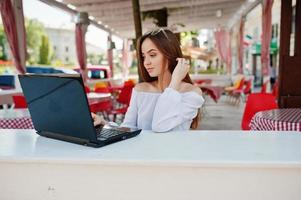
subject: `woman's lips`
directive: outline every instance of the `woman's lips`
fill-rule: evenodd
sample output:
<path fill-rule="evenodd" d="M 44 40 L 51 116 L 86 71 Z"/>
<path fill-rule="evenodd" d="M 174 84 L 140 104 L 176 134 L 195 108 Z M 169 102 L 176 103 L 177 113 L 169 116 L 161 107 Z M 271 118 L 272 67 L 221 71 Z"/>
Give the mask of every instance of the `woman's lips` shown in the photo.
<path fill-rule="evenodd" d="M 147 68 L 147 70 L 149 73 L 153 71 L 153 68 Z"/>

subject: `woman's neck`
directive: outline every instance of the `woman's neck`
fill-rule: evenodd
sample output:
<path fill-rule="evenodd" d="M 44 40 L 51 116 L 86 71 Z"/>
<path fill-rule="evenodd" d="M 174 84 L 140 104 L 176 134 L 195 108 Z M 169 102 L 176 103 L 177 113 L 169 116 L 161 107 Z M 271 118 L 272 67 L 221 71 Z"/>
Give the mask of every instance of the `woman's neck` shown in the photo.
<path fill-rule="evenodd" d="M 169 71 L 165 71 L 165 72 L 158 76 L 157 88 L 162 92 L 169 86 L 171 80 L 171 76 L 172 76 L 170 72 Z"/>

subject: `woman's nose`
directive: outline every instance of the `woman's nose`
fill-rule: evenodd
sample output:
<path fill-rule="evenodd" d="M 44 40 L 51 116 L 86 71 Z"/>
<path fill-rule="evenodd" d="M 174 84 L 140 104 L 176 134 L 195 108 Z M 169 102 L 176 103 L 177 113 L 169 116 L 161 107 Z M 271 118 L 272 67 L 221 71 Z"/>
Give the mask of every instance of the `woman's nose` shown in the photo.
<path fill-rule="evenodd" d="M 151 63 L 150 60 L 151 59 L 145 58 L 144 61 L 144 65 L 149 65 Z"/>

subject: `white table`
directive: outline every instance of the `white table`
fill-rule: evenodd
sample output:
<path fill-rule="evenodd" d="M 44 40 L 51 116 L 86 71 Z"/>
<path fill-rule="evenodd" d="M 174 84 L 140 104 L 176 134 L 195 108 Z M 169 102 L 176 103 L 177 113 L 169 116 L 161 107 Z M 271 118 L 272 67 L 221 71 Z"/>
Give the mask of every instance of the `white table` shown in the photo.
<path fill-rule="evenodd" d="M 111 94 L 109 93 L 101 93 L 89 92 L 91 93 L 87 93 L 88 100 L 90 105 L 96 103 L 98 103 L 112 99 L 111 98 Z"/>
<path fill-rule="evenodd" d="M 15 95 L 23 94 L 22 93 L 22 91 L 18 89 L 14 89 L 12 90 L 0 90 L 0 105 L 4 105 L 6 107 L 8 105 L 9 105 L 13 104 L 13 100 L 12 96 Z"/>
<path fill-rule="evenodd" d="M 101 93 L 89 92 L 91 93 L 87 93 L 87 97 L 90 99 L 106 99 L 111 97 L 111 94 L 109 93 Z"/>
<path fill-rule="evenodd" d="M 232 200 L 300 200 L 301 196 L 301 134 L 296 132 L 285 133 L 267 132 L 220 131 L 174 132 L 159 134 L 144 131 L 137 137 L 97 149 L 41 137 L 35 134 L 33 130 L 0 130 L 0 199 L 15 199 L 30 200 L 41 199 L 74 200 L 81 199 L 130 200 L 153 199 L 192 200 L 196 199 L 215 200 L 225 199 Z"/>
<path fill-rule="evenodd" d="M 0 90 L 0 105 L 5 104 L 9 104 L 13 103 L 12 96 L 15 95 L 22 94 L 22 91 L 21 90 L 13 89 L 11 90 Z"/>

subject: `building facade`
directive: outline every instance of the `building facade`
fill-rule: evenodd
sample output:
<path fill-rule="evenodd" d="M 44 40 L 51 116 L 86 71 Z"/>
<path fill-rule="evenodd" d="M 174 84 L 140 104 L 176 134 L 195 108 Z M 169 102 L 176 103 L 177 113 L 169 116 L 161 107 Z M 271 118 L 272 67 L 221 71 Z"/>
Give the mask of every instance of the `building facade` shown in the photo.
<path fill-rule="evenodd" d="M 56 61 L 60 61 L 65 64 L 76 65 L 78 65 L 77 54 L 76 55 L 75 35 L 75 31 L 72 29 L 66 29 L 58 28 L 46 27 L 45 29 L 50 41 L 53 51 L 53 60 Z M 95 45 L 86 42 L 86 46 L 87 54 L 93 54 L 97 55 L 106 53 L 106 50 Z"/>

